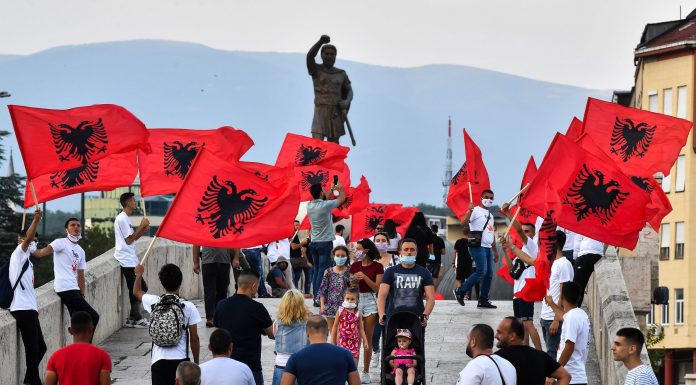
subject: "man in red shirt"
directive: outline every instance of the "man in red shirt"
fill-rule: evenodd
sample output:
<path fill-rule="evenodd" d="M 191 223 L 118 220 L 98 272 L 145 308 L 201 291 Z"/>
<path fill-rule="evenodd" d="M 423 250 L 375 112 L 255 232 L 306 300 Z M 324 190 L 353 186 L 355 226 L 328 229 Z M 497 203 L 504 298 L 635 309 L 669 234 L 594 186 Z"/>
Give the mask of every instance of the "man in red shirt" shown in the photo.
<path fill-rule="evenodd" d="M 46 385 L 66 384 L 77 385 L 107 385 L 111 383 L 110 375 L 112 368 L 110 356 L 103 350 L 91 344 L 94 326 L 90 315 L 83 311 L 76 311 L 71 318 L 71 325 L 68 330 L 73 337 L 73 344 L 58 350 L 52 354 L 48 361 L 45 380 Z"/>

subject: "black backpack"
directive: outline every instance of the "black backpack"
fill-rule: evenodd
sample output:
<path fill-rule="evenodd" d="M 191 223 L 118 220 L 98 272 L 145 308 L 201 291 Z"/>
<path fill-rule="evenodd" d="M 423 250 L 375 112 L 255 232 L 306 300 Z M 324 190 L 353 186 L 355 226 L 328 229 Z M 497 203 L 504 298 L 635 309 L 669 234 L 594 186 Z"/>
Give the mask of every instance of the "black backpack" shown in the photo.
<path fill-rule="evenodd" d="M 9 271 L 10 261 L 7 262 L 0 267 L 0 307 L 4 309 L 8 309 L 10 307 L 14 297 L 14 293 L 18 285 L 20 285 L 20 281 L 24 274 L 28 269 L 30 261 L 27 259 L 23 266 L 19 275 L 15 283 L 13 284 L 11 283 L 9 277 Z M 21 285 L 23 290 L 25 286 Z"/>

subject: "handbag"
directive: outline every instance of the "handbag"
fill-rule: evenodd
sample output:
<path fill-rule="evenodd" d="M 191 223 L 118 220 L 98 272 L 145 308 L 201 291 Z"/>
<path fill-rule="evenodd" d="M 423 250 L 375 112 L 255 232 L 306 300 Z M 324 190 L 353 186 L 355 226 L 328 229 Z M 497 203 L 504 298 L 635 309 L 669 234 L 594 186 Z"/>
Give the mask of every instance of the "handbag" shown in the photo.
<path fill-rule="evenodd" d="M 515 258 L 513 261 L 513 267 L 510 273 L 511 277 L 516 280 L 520 278 L 525 269 L 529 267 L 526 263 L 519 258 Z"/>
<path fill-rule="evenodd" d="M 491 218 L 491 214 L 489 213 L 488 217 L 483 227 L 482 231 L 474 231 L 470 230 L 468 239 L 467 243 L 469 247 L 481 247 L 482 240 L 483 230 L 485 230 L 486 227 Z"/>

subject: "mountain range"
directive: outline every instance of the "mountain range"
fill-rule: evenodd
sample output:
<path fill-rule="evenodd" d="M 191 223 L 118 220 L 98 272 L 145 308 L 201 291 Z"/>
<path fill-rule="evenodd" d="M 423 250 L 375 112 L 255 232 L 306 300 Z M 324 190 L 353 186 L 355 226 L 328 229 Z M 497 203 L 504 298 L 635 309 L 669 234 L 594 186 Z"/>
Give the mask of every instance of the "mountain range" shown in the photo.
<path fill-rule="evenodd" d="M 385 67 L 341 60 L 339 55 L 336 66 L 347 70 L 355 95 L 349 116 L 358 143 L 347 156 L 353 181 L 356 185 L 361 175 L 366 176 L 372 188 L 372 201 L 413 205 L 420 202 L 442 205 L 448 117 L 452 119 L 453 173 L 464 162 L 462 131 L 465 127 L 481 149 L 499 203 L 517 193 L 524 168 L 531 154 L 540 161 L 555 132 L 565 130 L 574 115 L 582 116 L 587 96 L 608 99 L 611 91 L 586 89 L 540 81 L 467 66 L 436 64 L 412 68 Z M 286 132 L 308 135 L 313 112 L 313 92 L 303 53 L 276 53 L 221 51 L 200 44 L 166 41 L 141 40 L 58 47 L 29 55 L 0 55 L 0 91 L 9 91 L 12 97 L 0 99 L 0 129 L 13 131 L 5 104 L 13 104 L 59 109 L 101 103 L 113 103 L 127 108 L 151 128 L 215 128 L 226 125 L 245 130 L 257 144 L 242 159 L 273 164 Z M 77 197 L 68 197 L 49 204 L 52 209 L 72 210 L 80 206 Z M 14 149 L 16 172 L 24 174 L 15 137 L 11 136 L 3 143 Z M 341 144 L 348 145 L 350 140 L 344 136 Z"/>

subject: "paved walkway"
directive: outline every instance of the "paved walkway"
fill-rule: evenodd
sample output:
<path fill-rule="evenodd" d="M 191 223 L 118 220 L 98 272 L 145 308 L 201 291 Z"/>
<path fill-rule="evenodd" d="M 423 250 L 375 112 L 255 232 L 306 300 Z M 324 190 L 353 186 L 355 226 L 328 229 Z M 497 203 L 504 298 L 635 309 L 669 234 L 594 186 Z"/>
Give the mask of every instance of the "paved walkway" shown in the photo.
<path fill-rule="evenodd" d="M 474 323 L 486 323 L 495 328 L 503 317 L 512 314 L 512 301 L 495 301 L 498 310 L 481 310 L 476 308 L 476 302 L 468 302 L 466 307 L 461 307 L 454 301 L 438 301 L 430 319 L 426 334 L 426 374 L 428 384 L 442 385 L 455 384 L 459 373 L 470 359 L 464 353 L 468 330 Z M 150 384 L 150 357 L 151 341 L 146 329 L 123 328 L 103 342 L 101 346 L 111 355 L 114 365 L 112 376 L 115 384 L 124 384 L 141 385 Z M 274 356 L 274 342 L 264 337 L 262 344 L 262 361 L 265 383 L 271 384 Z M 210 330 L 204 327 L 204 322 L 198 325 L 201 345 L 201 363 L 209 360 L 211 356 L 207 348 Z M 276 313 L 279 299 L 261 299 L 272 316 Z M 379 370 L 371 369 L 372 383 L 379 383 Z M 204 313 L 202 299 L 194 302 L 203 316 Z M 540 308 L 538 303 L 536 313 L 537 321 Z M 600 376 L 590 375 L 592 379 Z"/>

